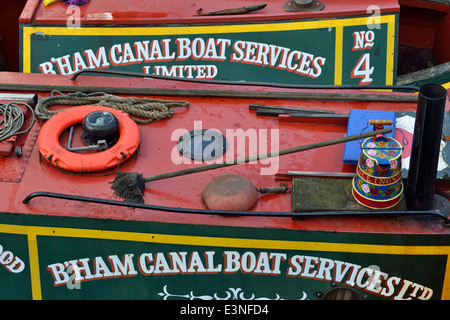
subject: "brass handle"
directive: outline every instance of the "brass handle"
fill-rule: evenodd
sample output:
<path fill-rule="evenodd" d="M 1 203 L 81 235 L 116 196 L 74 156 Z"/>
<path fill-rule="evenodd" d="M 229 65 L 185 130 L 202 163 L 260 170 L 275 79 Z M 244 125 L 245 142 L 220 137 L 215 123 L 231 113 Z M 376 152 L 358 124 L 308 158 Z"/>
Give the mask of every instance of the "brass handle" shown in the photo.
<path fill-rule="evenodd" d="M 377 120 L 371 119 L 370 121 L 369 119 L 369 124 L 372 125 L 391 125 L 394 123 L 390 120 Z"/>

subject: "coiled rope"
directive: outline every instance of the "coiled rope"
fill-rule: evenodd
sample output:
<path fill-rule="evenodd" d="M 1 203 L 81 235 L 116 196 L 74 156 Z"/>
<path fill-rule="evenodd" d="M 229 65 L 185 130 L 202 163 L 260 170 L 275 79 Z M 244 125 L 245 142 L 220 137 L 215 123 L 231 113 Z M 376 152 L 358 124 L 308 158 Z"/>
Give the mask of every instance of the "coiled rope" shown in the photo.
<path fill-rule="evenodd" d="M 0 122 L 0 141 L 7 139 L 12 136 L 25 133 L 29 131 L 33 125 L 35 121 L 35 115 L 33 110 L 28 104 L 20 102 L 11 102 L 7 104 L 0 103 L 0 115 L 2 116 L 2 120 Z M 32 120 L 30 126 L 24 130 L 19 131 L 22 127 L 25 121 L 25 116 L 23 111 L 19 105 L 25 106 L 31 110 L 32 116 Z"/>
<path fill-rule="evenodd" d="M 71 93 L 65 95 L 58 91 L 52 91 L 50 96 L 42 99 L 37 103 L 35 108 L 36 116 L 42 120 L 48 120 L 55 114 L 63 110 L 47 110 L 51 105 L 67 105 L 71 106 L 94 105 L 99 105 L 113 108 L 117 110 L 121 110 L 129 114 L 131 119 L 140 124 L 148 124 L 156 120 L 160 120 L 168 118 L 173 115 L 173 107 L 188 107 L 190 102 L 184 101 L 155 99 L 151 98 L 120 97 L 109 94 L 103 92 L 99 92 L 87 94 L 81 92 Z M 131 116 L 137 116 L 137 118 Z"/>

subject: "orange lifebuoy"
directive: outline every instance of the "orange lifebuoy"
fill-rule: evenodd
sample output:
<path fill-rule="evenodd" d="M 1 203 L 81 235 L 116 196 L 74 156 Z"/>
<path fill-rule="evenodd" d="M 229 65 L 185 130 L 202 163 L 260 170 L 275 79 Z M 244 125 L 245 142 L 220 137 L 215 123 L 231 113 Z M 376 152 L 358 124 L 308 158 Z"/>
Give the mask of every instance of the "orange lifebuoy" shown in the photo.
<path fill-rule="evenodd" d="M 50 163 L 64 170 L 75 172 L 94 172 L 101 171 L 116 166 L 126 160 L 137 150 L 140 138 L 140 134 L 138 126 L 125 112 L 108 107 L 98 106 L 81 106 L 72 108 L 59 112 L 46 122 L 42 127 L 38 137 L 38 146 L 41 156 Z M 72 126 L 82 123 L 83 119 L 90 113 L 98 110 L 111 112 L 117 118 L 119 125 L 119 139 L 115 145 L 106 150 L 99 152 L 87 154 L 72 152 L 62 147 L 58 139 L 64 131 Z"/>

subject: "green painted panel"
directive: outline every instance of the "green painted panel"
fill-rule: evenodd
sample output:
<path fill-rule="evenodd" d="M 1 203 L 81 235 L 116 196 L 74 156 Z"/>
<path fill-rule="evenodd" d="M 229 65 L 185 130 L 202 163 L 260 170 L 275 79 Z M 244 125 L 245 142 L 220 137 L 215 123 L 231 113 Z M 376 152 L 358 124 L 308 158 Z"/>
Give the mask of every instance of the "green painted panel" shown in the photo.
<path fill-rule="evenodd" d="M 25 235 L 9 234 L 2 233 L 0 236 L 0 265 L 4 268 L 0 268 L 0 299 L 4 300 L 31 299 L 31 293 L 30 289 L 31 285 L 31 280 L 29 266 L 27 237 Z"/>
<path fill-rule="evenodd" d="M 446 256 L 414 256 L 390 255 L 389 258 L 371 254 L 364 254 L 285 250 L 261 250 L 143 243 L 133 242 L 75 239 L 54 239 L 48 238 L 39 240 L 39 249 L 44 252 L 40 257 L 44 299 L 208 299 L 254 299 L 258 298 L 295 300 L 302 299 L 317 300 L 319 296 L 334 287 L 350 288 L 366 299 L 397 298 L 440 297 L 446 262 Z M 371 282 L 371 277 L 365 268 L 370 266 L 383 273 L 379 283 Z M 59 268 L 74 260 L 80 269 L 78 279 L 74 270 Z M 417 267 L 426 264 L 441 272 L 430 274 L 427 269 Z M 339 275 L 338 269 L 345 274 L 341 280 L 336 279 Z M 375 293 L 384 294 L 381 298 Z"/>
<path fill-rule="evenodd" d="M 395 34 L 397 14 L 380 17 L 383 22 L 375 26 L 367 24 L 367 18 L 359 18 L 258 23 L 241 25 L 171 26 L 166 28 L 113 26 L 109 27 L 94 27 L 73 29 L 62 27 L 21 25 L 22 50 L 22 71 L 49 74 L 71 74 L 83 68 L 95 68 L 128 71 L 186 78 L 283 83 L 290 84 L 348 84 L 377 85 L 392 84 L 395 72 L 396 40 Z M 391 65 L 391 70 L 386 69 Z"/>
<path fill-rule="evenodd" d="M 360 26 L 350 26 L 344 27 L 343 48 L 343 84 L 360 85 L 384 85 L 386 72 L 387 32 L 387 26 L 385 25 L 379 29 L 371 29 Z"/>
<path fill-rule="evenodd" d="M 0 267 L 0 280 L 14 289 L 14 293 L 4 289 L 0 290 L 0 298 L 28 299 L 32 296 L 45 299 L 226 299 L 303 299 L 316 300 L 328 295 L 329 290 L 344 289 L 353 291 L 360 299 L 440 299 L 444 293 L 446 270 L 450 240 L 448 236 L 367 234 L 319 232 L 257 228 L 172 224 L 138 221 L 120 221 L 96 219 L 2 214 L 0 218 L 0 244 L 22 259 L 25 268 L 14 274 Z M 33 288 L 30 279 L 33 267 L 38 271 Z M 36 243 L 28 247 L 28 239 L 33 240 L 36 233 Z M 35 249 L 38 254 L 38 260 L 32 257 Z"/>

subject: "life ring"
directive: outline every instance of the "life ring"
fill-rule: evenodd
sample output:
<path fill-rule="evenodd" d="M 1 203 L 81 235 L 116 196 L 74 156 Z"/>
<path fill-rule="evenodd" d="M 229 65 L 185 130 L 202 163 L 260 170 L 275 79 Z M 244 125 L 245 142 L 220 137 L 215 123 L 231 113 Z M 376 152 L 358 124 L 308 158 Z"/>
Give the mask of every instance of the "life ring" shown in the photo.
<path fill-rule="evenodd" d="M 108 107 L 98 106 L 80 106 L 61 111 L 56 114 L 43 125 L 38 136 L 38 146 L 41 156 L 53 165 L 64 170 L 75 172 L 94 172 L 101 171 L 116 166 L 129 158 L 137 150 L 140 139 L 140 134 L 138 126 L 125 112 Z M 83 119 L 90 113 L 98 110 L 111 112 L 117 118 L 119 125 L 119 138 L 116 144 L 109 149 L 99 152 L 87 154 L 72 152 L 62 147 L 58 139 L 64 131 L 72 126 L 82 123 Z"/>

